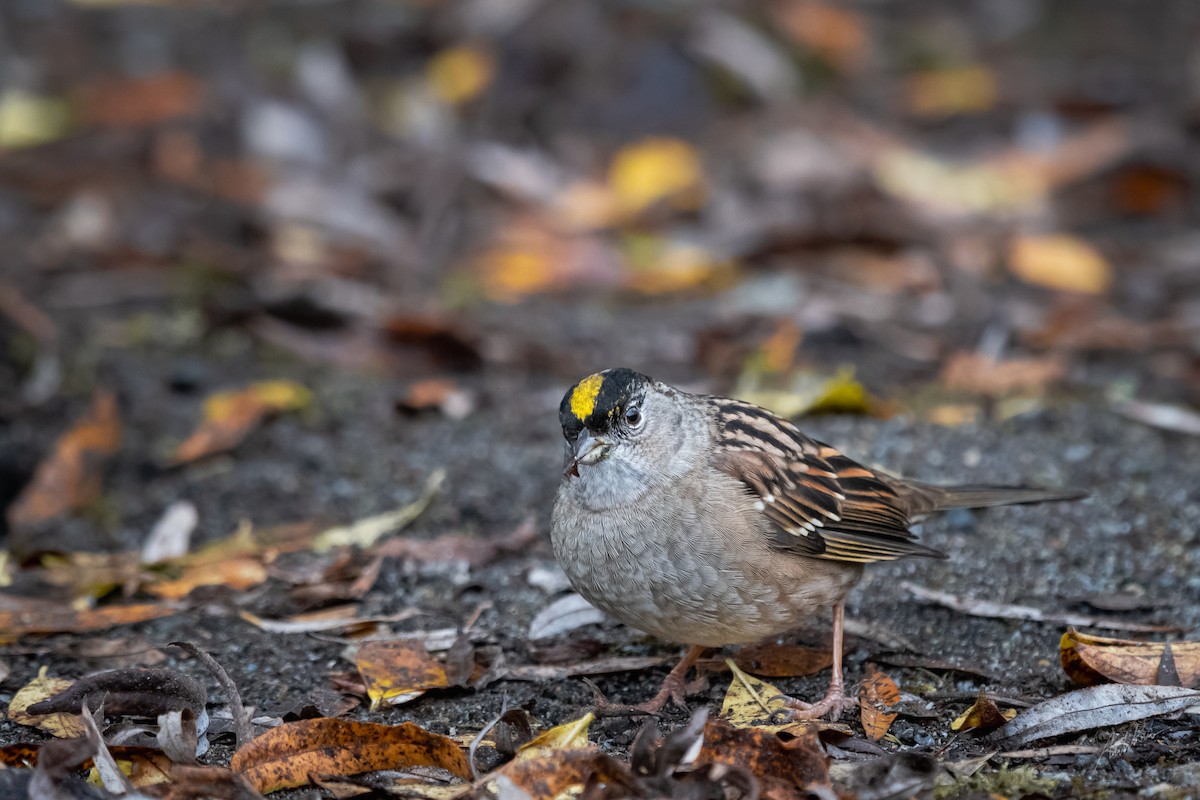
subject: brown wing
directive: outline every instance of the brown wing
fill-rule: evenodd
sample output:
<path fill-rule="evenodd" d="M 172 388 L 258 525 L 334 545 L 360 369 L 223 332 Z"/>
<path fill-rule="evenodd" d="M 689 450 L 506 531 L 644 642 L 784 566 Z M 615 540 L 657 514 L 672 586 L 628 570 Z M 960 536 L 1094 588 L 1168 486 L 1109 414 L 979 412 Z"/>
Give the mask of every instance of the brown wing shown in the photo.
<path fill-rule="evenodd" d="M 743 482 L 757 500 L 757 506 L 775 526 L 774 545 L 786 551 L 817 558 L 863 563 L 915 556 L 946 557 L 939 552 L 916 543 L 908 529 L 911 522 L 905 499 L 878 475 L 831 448 L 802 434 L 794 425 L 755 405 L 720 398 L 715 401 L 717 424 L 726 444 L 714 455 L 713 466 Z"/>

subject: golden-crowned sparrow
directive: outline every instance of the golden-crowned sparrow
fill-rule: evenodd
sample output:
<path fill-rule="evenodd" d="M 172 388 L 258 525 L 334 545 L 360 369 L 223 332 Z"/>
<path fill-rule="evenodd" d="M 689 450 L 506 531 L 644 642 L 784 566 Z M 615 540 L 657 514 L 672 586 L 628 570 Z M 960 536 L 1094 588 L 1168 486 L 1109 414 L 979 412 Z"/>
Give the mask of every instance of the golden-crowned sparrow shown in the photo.
<path fill-rule="evenodd" d="M 804 435 L 793 424 L 758 406 L 724 397 L 688 394 L 626 368 L 617 368 L 586 377 L 565 394 L 559 415 L 567 445 L 567 465 L 552 516 L 552 539 L 555 553 L 573 587 L 587 600 L 620 621 L 659 638 L 692 646 L 653 700 L 625 710 L 655 713 L 670 699 L 682 705 L 684 677 L 704 647 L 753 642 L 794 629 L 821 608 L 833 607 L 833 673 L 826 697 L 813 705 L 788 698 L 793 717 L 807 718 L 839 713 L 848 704 L 841 669 L 844 598 L 861 576 L 863 564 L 912 556 L 942 558 L 943 554 L 916 542 L 908 527 L 921 516 L 941 510 L 1080 498 L 1083 493 L 1032 488 L 983 486 L 940 487 L 892 477 L 860 465 L 834 449 Z"/>

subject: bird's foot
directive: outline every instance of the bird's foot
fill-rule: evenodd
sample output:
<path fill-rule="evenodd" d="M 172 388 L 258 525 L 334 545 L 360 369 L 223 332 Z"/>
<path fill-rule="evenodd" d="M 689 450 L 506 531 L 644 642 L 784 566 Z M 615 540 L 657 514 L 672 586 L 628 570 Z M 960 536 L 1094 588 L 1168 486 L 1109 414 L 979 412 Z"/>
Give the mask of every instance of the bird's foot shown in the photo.
<path fill-rule="evenodd" d="M 780 712 L 780 716 L 792 721 L 818 720 L 827 716 L 832 720 L 838 720 L 846 710 L 857 704 L 857 700 L 847 695 L 843 686 L 830 686 L 824 698 L 815 703 L 810 703 L 784 695 L 780 697 L 784 700 L 786 708 Z"/>
<path fill-rule="evenodd" d="M 666 678 L 657 694 L 649 700 L 639 704 L 624 704 L 611 702 L 592 681 L 584 679 L 593 691 L 596 717 L 610 717 L 644 715 L 657 715 L 670 702 L 682 708 L 686 708 L 686 696 L 699 688 L 707 685 L 707 679 L 700 678 L 691 683 L 686 683 L 682 672 L 673 671 Z"/>

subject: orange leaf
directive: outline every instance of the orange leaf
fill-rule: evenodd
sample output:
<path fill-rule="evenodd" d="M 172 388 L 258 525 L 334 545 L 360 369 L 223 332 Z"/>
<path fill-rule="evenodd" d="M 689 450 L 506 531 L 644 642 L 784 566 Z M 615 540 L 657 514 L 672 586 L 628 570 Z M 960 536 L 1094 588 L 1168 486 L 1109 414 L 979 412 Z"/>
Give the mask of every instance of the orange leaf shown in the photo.
<path fill-rule="evenodd" d="M 786 743 L 774 733 L 755 728 L 736 728 L 720 719 L 710 719 L 705 726 L 702 750 L 695 760 L 697 764 L 718 763 L 735 765 L 747 769 L 763 783 L 763 797 L 790 797 L 805 796 L 798 789 L 811 785 L 828 786 L 828 761 L 819 740 L 816 726 L 807 726 L 793 733 L 797 737 Z"/>
<path fill-rule="evenodd" d="M 941 374 L 941 381 L 948 389 L 995 397 L 1011 394 L 1025 390 L 1040 390 L 1063 377 L 1065 373 L 1065 366 L 1062 360 L 1055 357 L 1033 358 L 1019 358 L 999 360 L 974 352 L 959 351 L 948 357 Z"/>
<path fill-rule="evenodd" d="M 1076 237 L 1064 234 L 1017 237 L 1012 244 L 1009 256 L 1010 268 L 1014 275 L 1024 281 L 1053 289 L 1100 295 L 1108 290 L 1112 282 L 1112 271 L 1109 264 L 1092 245 Z"/>
<path fill-rule="evenodd" d="M 89 413 L 59 438 L 52 453 L 39 464 L 32 480 L 8 510 L 8 522 L 14 528 L 26 527 L 53 520 L 87 506 L 101 495 L 103 471 L 106 461 L 118 450 L 122 430 L 116 398 L 111 392 L 97 389 Z"/>
<path fill-rule="evenodd" d="M 218 393 L 206 398 L 203 421 L 190 437 L 178 446 L 171 463 L 180 464 L 235 448 L 266 416 L 283 411 L 303 408 L 310 402 L 311 394 L 305 387 L 287 381 L 263 381 L 239 391 Z"/>
<path fill-rule="evenodd" d="M 416 640 L 367 641 L 359 648 L 355 661 L 356 666 L 363 678 L 371 703 L 372 711 L 384 704 L 398 705 L 418 697 L 428 689 L 448 687 L 451 683 L 445 667 L 429 655 L 422 642 Z"/>
<path fill-rule="evenodd" d="M 181 599 L 200 586 L 227 586 L 236 590 L 245 590 L 266 581 L 267 573 L 262 557 L 246 556 L 227 559 L 213 563 L 196 563 L 185 566 L 181 574 L 176 578 L 156 581 L 145 586 L 146 591 L 156 596 L 172 600 Z"/>
<path fill-rule="evenodd" d="M 310 784 L 310 775 L 350 775 L 364 772 L 418 766 L 429 766 L 441 768 L 464 780 L 471 780 L 471 768 L 464 753 L 452 738 L 426 731 L 411 721 L 395 726 L 320 718 L 284 724 L 265 733 L 244 746 L 233 756 L 231 767 L 262 793 Z"/>
<path fill-rule="evenodd" d="M 1087 635 L 1070 627 L 1060 640 L 1060 660 L 1064 670 L 1074 682 L 1084 685 L 1111 682 L 1125 684 L 1156 685 L 1177 685 L 1187 688 L 1200 688 L 1200 641 L 1162 642 L 1144 642 Z"/>
<path fill-rule="evenodd" d="M 133 126 L 148 125 L 191 114 L 197 111 L 204 97 L 205 89 L 203 82 L 195 76 L 177 72 L 166 72 L 144 78 L 119 80 L 107 79 L 96 82 L 85 90 L 82 106 L 84 119 L 90 123 L 106 126 Z"/>
<path fill-rule="evenodd" d="M 868 663 L 865 678 L 860 694 L 860 713 L 862 724 L 868 738 L 877 741 L 883 738 L 898 715 L 893 709 L 900 703 L 900 692 L 894 681 L 885 673 L 877 668 L 874 664 Z"/>
<path fill-rule="evenodd" d="M 838 68 L 844 71 L 853 71 L 862 65 L 868 53 L 870 41 L 863 16 L 851 10 L 827 3 L 805 0 L 801 2 L 775 3 L 774 7 L 777 24 L 796 41 L 804 45 Z"/>
<path fill-rule="evenodd" d="M 58 610 L 39 607 L 35 612 L 16 610 L 0 611 L 0 640 L 10 641 L 25 634 L 42 633 L 78 633 L 101 630 L 121 625 L 132 624 L 175 614 L 180 609 L 170 606 L 154 604 L 129 604 L 108 606 L 93 609 L 73 610 L 65 608 Z"/>

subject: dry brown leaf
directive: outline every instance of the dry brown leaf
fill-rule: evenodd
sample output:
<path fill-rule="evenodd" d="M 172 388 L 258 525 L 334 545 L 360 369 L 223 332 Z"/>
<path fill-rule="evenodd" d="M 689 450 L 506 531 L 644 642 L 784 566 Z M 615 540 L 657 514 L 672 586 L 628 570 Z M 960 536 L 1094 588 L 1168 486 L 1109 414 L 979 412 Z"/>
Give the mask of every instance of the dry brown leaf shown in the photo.
<path fill-rule="evenodd" d="M 859 13 L 840 5 L 812 0 L 801 0 L 801 2 L 772 3 L 773 16 L 782 31 L 844 72 L 853 72 L 863 65 L 869 53 L 871 40 L 867 30 L 865 18 Z"/>
<path fill-rule="evenodd" d="M 395 726 L 323 718 L 286 723 L 263 734 L 238 750 L 233 756 L 231 767 L 260 792 L 267 793 L 281 789 L 308 785 L 311 775 L 350 775 L 370 771 L 418 766 L 430 766 L 443 769 L 464 780 L 471 780 L 471 769 L 466 756 L 454 739 L 424 730 L 411 721 Z"/>
<path fill-rule="evenodd" d="M 116 397 L 110 391 L 96 390 L 89 413 L 58 439 L 52 453 L 39 464 L 31 481 L 8 509 L 8 524 L 14 528 L 25 528 L 56 519 L 90 505 L 101 495 L 104 466 L 120 445 L 122 429 Z"/>
<path fill-rule="evenodd" d="M 304 387 L 291 381 L 263 381 L 238 391 L 216 393 L 207 398 L 204 405 L 204 417 L 199 427 L 177 447 L 171 459 L 171 464 L 182 464 L 234 448 L 267 417 L 276 413 L 304 408 L 311 401 L 311 393 Z"/>
<path fill-rule="evenodd" d="M 216 563 L 203 565 L 197 564 L 186 567 L 178 578 L 150 582 L 144 587 L 147 592 L 156 596 L 171 600 L 182 599 L 200 586 L 225 586 L 238 591 L 243 591 L 264 582 L 267 576 L 266 568 L 261 558 L 245 557 L 221 561 Z"/>
<path fill-rule="evenodd" d="M 365 683 L 372 710 L 377 710 L 383 705 L 398 705 L 417 698 L 428 690 L 456 685 L 470 674 L 463 675 L 453 666 L 444 665 L 430 655 L 421 641 L 417 640 L 366 641 L 359 649 L 355 659 L 355 664 Z"/>
<path fill-rule="evenodd" d="M 873 664 L 868 662 L 864 681 L 859 695 L 860 715 L 862 724 L 867 737 L 873 741 L 877 741 L 883 738 L 898 715 L 896 709 L 900 702 L 900 692 L 893 679 Z"/>
<path fill-rule="evenodd" d="M 81 633 L 101 630 L 121 625 L 131 624 L 173 615 L 179 611 L 178 607 L 162 604 L 128 604 L 105 606 L 99 608 L 76 610 L 68 608 L 48 609 L 42 607 L 35 613 L 24 611 L 0 611 L 0 640 L 12 641 L 26 634 L 41 633 Z"/>
<path fill-rule="evenodd" d="M 720 720 L 712 719 L 705 726 L 702 749 L 695 762 L 699 764 L 711 763 L 730 764 L 746 768 L 762 783 L 763 796 L 777 799 L 810 797 L 808 787 L 829 787 L 828 759 L 818 738 L 817 726 L 788 731 L 797 737 L 786 743 L 774 733 L 754 728 L 738 728 Z"/>
<path fill-rule="evenodd" d="M 767 642 L 742 647 L 734 657 L 737 665 L 747 672 L 764 677 L 801 677 L 811 675 L 831 666 L 832 662 L 832 653 L 828 648 L 812 647 L 793 644 L 779 644 Z"/>
<path fill-rule="evenodd" d="M 1065 376 L 1065 363 L 1057 357 L 1029 358 L 1020 358 L 997 360 L 976 352 L 960 351 L 950 355 L 942 369 L 941 382 L 949 389 L 996 397 L 1023 391 L 1038 391 Z"/>
<path fill-rule="evenodd" d="M 404 397 L 397 401 L 397 408 L 407 413 L 416 413 L 433 410 L 438 411 L 450 419 L 458 420 L 467 417 L 474 409 L 476 401 L 473 394 L 450 379 L 429 379 L 412 383 Z"/>
<path fill-rule="evenodd" d="M 1018 236 L 1012 243 L 1009 255 L 1009 266 L 1014 275 L 1024 281 L 1053 289 L 1091 294 L 1102 294 L 1108 290 L 1112 282 L 1112 270 L 1108 262 L 1092 245 L 1076 237 L 1064 234 Z"/>
<path fill-rule="evenodd" d="M 58 738 L 71 738 L 85 735 L 85 727 L 78 714 L 58 712 L 54 713 L 34 715 L 28 713 L 27 709 L 67 690 L 73 685 L 74 681 L 62 678 L 48 677 L 46 665 L 39 668 L 38 676 L 16 692 L 10 702 L 7 713 L 8 719 L 19 724 L 37 727 Z"/>
<path fill-rule="evenodd" d="M 165 72 L 153 76 L 131 79 L 103 79 L 84 88 L 80 112 L 87 123 L 113 127 L 150 125 L 194 113 L 198 110 L 205 96 L 205 84 L 200 78 L 179 72 Z"/>
<path fill-rule="evenodd" d="M 1086 686 L 1109 682 L 1144 685 L 1174 685 L 1186 688 L 1200 688 L 1200 641 L 1160 642 L 1143 642 L 1095 636 L 1081 633 L 1070 627 L 1060 640 L 1060 661 L 1065 672 L 1075 683 Z"/>
<path fill-rule="evenodd" d="M 534 800 L 553 800 L 562 796 L 573 787 L 583 786 L 591 778 L 608 783 L 621 780 L 627 776 L 628 768 L 610 756 L 593 748 L 572 750 L 559 750 L 550 754 L 525 760 L 510 762 L 485 776 L 479 784 L 488 791 L 488 796 L 500 796 L 500 787 L 506 780 Z"/>
<path fill-rule="evenodd" d="M 1009 709 L 1001 711 L 993 700 L 986 695 L 985 691 L 981 688 L 975 703 L 951 723 L 951 729 L 955 731 L 971 732 L 976 735 L 984 735 L 999 728 L 1015 717 L 1017 713 L 1016 709 Z"/>

